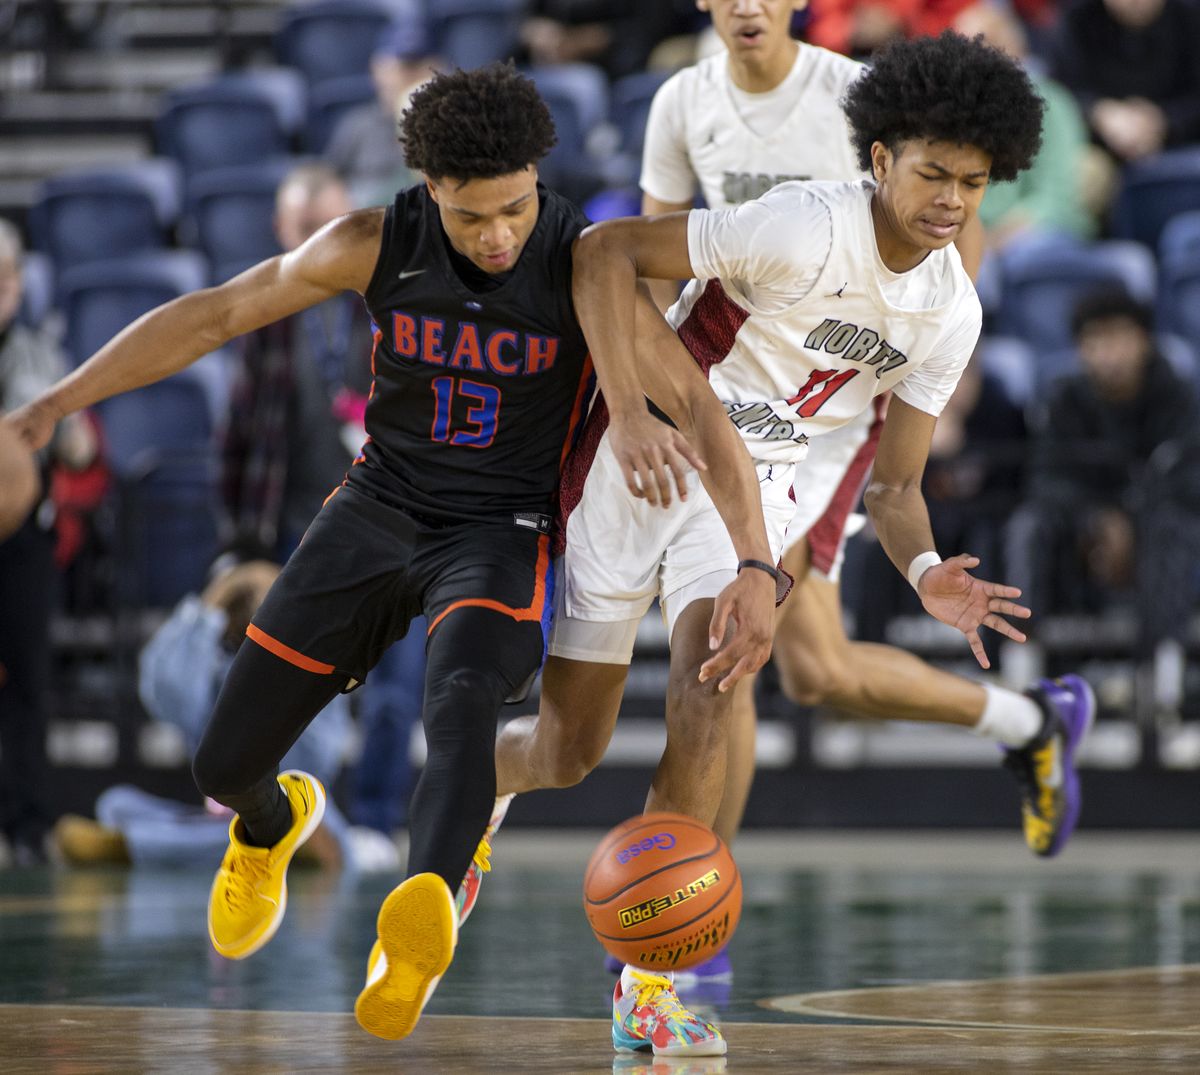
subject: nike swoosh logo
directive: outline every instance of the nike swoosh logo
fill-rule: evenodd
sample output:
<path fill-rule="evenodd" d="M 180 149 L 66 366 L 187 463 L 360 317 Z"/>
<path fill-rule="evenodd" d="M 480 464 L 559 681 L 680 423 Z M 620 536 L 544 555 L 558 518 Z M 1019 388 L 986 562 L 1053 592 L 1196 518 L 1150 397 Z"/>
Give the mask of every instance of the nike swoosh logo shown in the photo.
<path fill-rule="evenodd" d="M 424 272 L 423 268 L 418 270 L 412 270 L 400 272 L 398 275 L 398 280 L 403 280 L 420 274 Z"/>

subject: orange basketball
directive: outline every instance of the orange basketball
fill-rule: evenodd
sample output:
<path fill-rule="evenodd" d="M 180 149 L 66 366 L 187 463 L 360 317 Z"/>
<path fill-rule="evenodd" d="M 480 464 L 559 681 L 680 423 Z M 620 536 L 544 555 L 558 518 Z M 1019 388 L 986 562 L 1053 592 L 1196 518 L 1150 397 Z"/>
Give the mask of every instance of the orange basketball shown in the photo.
<path fill-rule="evenodd" d="M 691 967 L 712 957 L 728 942 L 739 920 L 742 901 L 742 880 L 728 848 L 711 829 L 690 817 L 666 812 L 635 816 L 615 827 L 602 839 L 590 858 L 584 878 L 584 909 L 597 939 L 611 955 L 622 961 L 646 969 L 667 971 Z"/>

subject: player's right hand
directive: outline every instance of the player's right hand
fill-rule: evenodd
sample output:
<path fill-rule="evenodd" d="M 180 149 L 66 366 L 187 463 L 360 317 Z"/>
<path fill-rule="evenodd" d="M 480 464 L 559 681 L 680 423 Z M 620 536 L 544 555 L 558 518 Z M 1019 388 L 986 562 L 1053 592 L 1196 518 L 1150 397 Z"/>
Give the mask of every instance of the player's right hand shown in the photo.
<path fill-rule="evenodd" d="M 624 417 L 611 417 L 608 433 L 610 445 L 624 476 L 628 490 L 634 497 L 646 499 L 651 505 L 666 507 L 672 502 L 672 483 L 683 501 L 687 498 L 686 486 L 687 464 L 700 471 L 707 468 L 694 448 L 678 430 L 656 418 L 647 411 L 641 410 Z"/>
<path fill-rule="evenodd" d="M 718 677 L 718 690 L 723 693 L 731 689 L 738 680 L 759 670 L 770 657 L 775 621 L 776 582 L 768 573 L 752 569 L 743 571 L 717 596 L 710 625 L 710 648 L 718 652 L 702 664 L 699 674 L 700 683 Z M 721 640 L 726 638 L 730 621 L 736 624 L 736 629 L 722 647 Z"/>
<path fill-rule="evenodd" d="M 53 435 L 57 419 L 44 404 L 35 400 L 0 418 L 19 438 L 31 451 L 36 451 L 47 445 Z"/>

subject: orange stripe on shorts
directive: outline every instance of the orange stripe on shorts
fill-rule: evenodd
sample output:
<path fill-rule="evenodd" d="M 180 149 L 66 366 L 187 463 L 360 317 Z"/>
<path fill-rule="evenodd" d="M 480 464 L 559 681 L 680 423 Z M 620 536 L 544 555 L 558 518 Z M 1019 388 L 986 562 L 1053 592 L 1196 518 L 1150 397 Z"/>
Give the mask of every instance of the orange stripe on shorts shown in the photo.
<path fill-rule="evenodd" d="M 543 534 L 539 539 L 539 551 L 535 571 L 535 585 L 532 601 L 528 607 L 517 609 L 494 600 L 483 598 L 464 599 L 451 604 L 438 615 L 429 626 L 427 634 L 431 634 L 438 624 L 451 612 L 457 609 L 467 607 L 480 607 L 497 611 L 510 617 L 519 622 L 541 620 L 545 609 L 546 599 L 546 583 L 549 561 L 549 537 Z"/>
<path fill-rule="evenodd" d="M 314 660 L 267 634 L 252 623 L 247 626 L 246 633 L 247 637 L 278 657 L 308 672 L 327 675 L 335 672 L 335 666 Z"/>

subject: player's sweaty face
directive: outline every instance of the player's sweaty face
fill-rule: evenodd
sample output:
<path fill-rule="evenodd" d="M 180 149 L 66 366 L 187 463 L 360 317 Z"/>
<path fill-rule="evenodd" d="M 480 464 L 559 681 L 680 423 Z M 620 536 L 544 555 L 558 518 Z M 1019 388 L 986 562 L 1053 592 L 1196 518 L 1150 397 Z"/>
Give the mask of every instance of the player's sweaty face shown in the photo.
<path fill-rule="evenodd" d="M 438 206 L 442 225 L 454 249 L 487 273 L 507 272 L 514 267 L 536 223 L 539 209 L 536 168 L 530 166 L 522 171 L 488 179 L 472 179 L 465 183 L 451 178 L 427 181 L 429 192 Z"/>
<path fill-rule="evenodd" d="M 878 198 L 890 239 L 899 246 L 924 251 L 943 248 L 959 236 L 963 227 L 976 213 L 986 190 L 991 162 L 990 155 L 976 146 L 923 139 L 912 139 L 900 144 L 894 154 L 878 141 L 872 148 L 873 171 L 879 185 Z"/>
<path fill-rule="evenodd" d="M 750 55 L 787 41 L 792 13 L 805 7 L 807 0 L 798 3 L 793 0 L 699 0 L 696 7 L 710 12 L 714 27 L 718 35 L 732 55 Z"/>

